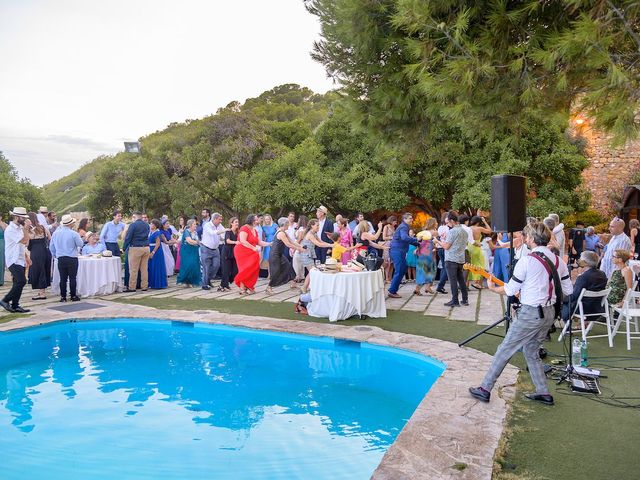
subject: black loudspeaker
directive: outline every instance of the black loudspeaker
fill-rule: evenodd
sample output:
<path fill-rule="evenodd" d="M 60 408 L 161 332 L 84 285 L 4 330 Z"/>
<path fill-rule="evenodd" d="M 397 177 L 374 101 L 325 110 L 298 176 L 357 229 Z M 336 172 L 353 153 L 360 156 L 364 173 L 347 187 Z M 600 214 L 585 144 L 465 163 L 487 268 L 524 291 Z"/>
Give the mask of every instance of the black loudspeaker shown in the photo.
<path fill-rule="evenodd" d="M 521 231 L 526 224 L 526 178 L 522 176 L 510 175 L 496 175 L 492 177 L 491 212 L 492 227 L 495 231 L 508 232 L 514 232 Z"/>

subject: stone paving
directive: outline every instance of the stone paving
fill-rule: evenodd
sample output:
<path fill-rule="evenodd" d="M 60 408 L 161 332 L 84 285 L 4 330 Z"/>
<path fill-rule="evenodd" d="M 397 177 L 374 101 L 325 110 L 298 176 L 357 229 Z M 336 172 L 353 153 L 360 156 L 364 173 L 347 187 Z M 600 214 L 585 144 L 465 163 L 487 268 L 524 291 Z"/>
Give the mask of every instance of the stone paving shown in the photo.
<path fill-rule="evenodd" d="M 502 317 L 504 310 L 502 297 L 485 289 L 479 291 L 471 288 L 469 292 L 469 307 L 450 308 L 443 305 L 451 299 L 449 294 L 445 295 L 437 293 L 418 296 L 413 294 L 415 284 L 408 283 L 400 287 L 399 293 L 402 298 L 387 298 L 386 303 L 387 309 L 415 312 L 420 312 L 425 315 L 441 317 L 456 321 L 475 322 L 479 325 L 489 325 Z M 241 296 L 238 289 L 233 285 L 231 292 L 217 292 L 215 287 L 207 291 L 200 288 L 187 288 L 175 285 L 175 276 L 170 278 L 169 287 L 163 290 L 151 290 L 147 292 L 137 292 L 136 294 L 122 293 L 101 297 L 106 300 L 124 297 L 139 298 L 151 298 L 202 299 L 247 300 L 253 301 L 260 300 L 272 302 L 285 302 L 296 303 L 300 293 L 298 289 L 292 289 L 287 285 L 275 288 L 273 294 L 266 293 L 267 279 L 260 279 L 256 287 L 256 294 L 248 296 Z M 49 294 L 47 300 L 33 301 L 34 292 L 27 286 L 24 291 L 22 305 L 27 308 L 58 302 L 58 297 Z M 10 281 L 0 288 L 0 296 L 4 295 L 10 286 Z M 0 312 L 0 317 L 6 313 Z"/>

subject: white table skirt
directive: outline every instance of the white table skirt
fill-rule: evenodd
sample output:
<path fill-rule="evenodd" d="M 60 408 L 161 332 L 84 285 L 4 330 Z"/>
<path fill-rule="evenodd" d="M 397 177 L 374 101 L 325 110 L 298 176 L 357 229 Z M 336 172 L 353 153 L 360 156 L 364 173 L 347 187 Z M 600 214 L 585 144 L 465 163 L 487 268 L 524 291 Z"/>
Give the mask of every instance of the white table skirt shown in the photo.
<path fill-rule="evenodd" d="M 336 274 L 326 273 L 314 269 L 310 271 L 311 279 L 310 288 L 313 301 L 307 305 L 308 312 L 310 316 L 327 318 L 331 321 L 343 320 L 355 315 L 364 315 L 377 318 L 386 317 L 386 309 L 384 291 L 384 282 L 382 270 L 374 271 L 335 273 Z"/>
<path fill-rule="evenodd" d="M 121 282 L 121 259 L 118 257 L 107 258 L 79 257 L 79 262 L 77 278 L 77 295 L 81 297 L 87 297 L 110 294 L 115 292 L 120 288 Z M 55 295 L 60 293 L 60 275 L 58 270 L 57 259 L 54 260 L 52 291 Z"/>

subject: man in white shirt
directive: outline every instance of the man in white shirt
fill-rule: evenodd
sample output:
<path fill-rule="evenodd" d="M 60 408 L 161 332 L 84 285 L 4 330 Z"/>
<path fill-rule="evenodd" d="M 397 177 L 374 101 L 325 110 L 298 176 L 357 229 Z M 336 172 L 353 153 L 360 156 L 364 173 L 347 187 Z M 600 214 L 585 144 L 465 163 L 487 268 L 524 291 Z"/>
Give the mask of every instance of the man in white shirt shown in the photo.
<path fill-rule="evenodd" d="M 51 225 L 47 222 L 48 208 L 45 206 L 40 206 L 37 214 L 36 215 L 39 224 L 43 226 L 47 230 L 51 231 Z"/>
<path fill-rule="evenodd" d="M 21 207 L 16 207 L 10 212 L 11 220 L 4 232 L 5 246 L 5 260 L 7 269 L 11 272 L 12 278 L 12 287 L 0 302 L 0 306 L 11 313 L 26 313 L 30 310 L 22 308 L 19 304 L 23 289 L 26 284 L 25 270 L 31 263 L 29 259 L 26 255 L 26 247 L 30 239 L 29 234 L 31 224 L 25 208 Z"/>
<path fill-rule="evenodd" d="M 616 217 L 609 223 L 609 229 L 612 237 L 604 248 L 600 269 L 606 274 L 609 279 L 615 269 L 613 263 L 613 255 L 617 249 L 627 250 L 631 251 L 631 239 L 624 233 L 625 221 Z"/>
<path fill-rule="evenodd" d="M 202 289 L 207 290 L 211 288 L 210 283 L 216 276 L 220 267 L 220 254 L 219 249 L 220 243 L 225 233 L 225 229 L 221 223 L 224 217 L 219 213 L 214 213 L 210 221 L 203 224 L 202 237 L 200 241 L 200 257 L 202 268 Z"/>
<path fill-rule="evenodd" d="M 511 280 L 503 287 L 495 287 L 494 283 L 489 281 L 489 288 L 496 293 L 512 296 L 520 291 L 520 301 L 522 305 L 517 316 L 517 321 L 512 324 L 495 354 L 493 361 L 480 386 L 469 390 L 472 396 L 484 402 L 489 402 L 491 390 L 511 357 L 521 349 L 537 392 L 525 394 L 526 398 L 548 405 L 553 405 L 553 398 L 549 393 L 539 350 L 556 316 L 555 305 L 557 300 L 556 295 L 556 275 L 553 275 L 554 281 L 550 282 L 550 273 L 556 271 L 560 286 L 563 295 L 570 295 L 573 290 L 567 266 L 561 258 L 553 254 L 547 247 L 553 233 L 541 221 L 525 226 L 524 232 L 527 245 L 532 249 L 532 253 L 516 263 Z M 547 265 L 548 259 L 552 266 Z"/>
<path fill-rule="evenodd" d="M 296 217 L 295 212 L 288 212 L 288 227 L 285 232 L 290 242 L 297 242 L 296 238 L 297 224 L 295 221 Z M 285 249 L 285 255 L 290 261 L 292 260 L 293 252 L 291 249 Z"/>
<path fill-rule="evenodd" d="M 559 247 L 561 257 L 564 259 L 566 238 L 564 230 L 564 223 L 560 223 L 559 216 L 554 213 L 550 213 L 548 216 L 554 220 L 556 225 L 552 231 L 552 232 L 555 237 Z"/>

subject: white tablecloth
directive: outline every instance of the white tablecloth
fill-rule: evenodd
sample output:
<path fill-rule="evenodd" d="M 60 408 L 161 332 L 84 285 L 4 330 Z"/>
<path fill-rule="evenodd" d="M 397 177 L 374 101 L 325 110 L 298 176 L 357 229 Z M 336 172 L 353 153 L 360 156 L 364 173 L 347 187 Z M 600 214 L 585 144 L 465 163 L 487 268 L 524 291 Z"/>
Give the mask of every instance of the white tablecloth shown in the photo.
<path fill-rule="evenodd" d="M 79 262 L 77 278 L 77 294 L 81 297 L 87 297 L 110 294 L 115 292 L 119 289 L 121 280 L 121 261 L 119 257 L 105 257 L 101 258 L 85 257 L 79 257 Z M 54 263 L 52 290 L 53 294 L 59 294 L 60 290 L 59 286 L 60 278 L 56 259 Z M 68 288 L 66 293 L 70 294 Z"/>
<path fill-rule="evenodd" d="M 354 315 L 365 315 L 378 318 L 386 316 L 386 309 L 384 291 L 384 282 L 382 270 L 374 271 L 335 273 L 336 274 L 325 273 L 315 269 L 310 271 L 311 279 L 310 285 L 312 300 L 307 307 L 310 316 L 329 318 L 330 321 L 344 320 Z"/>

